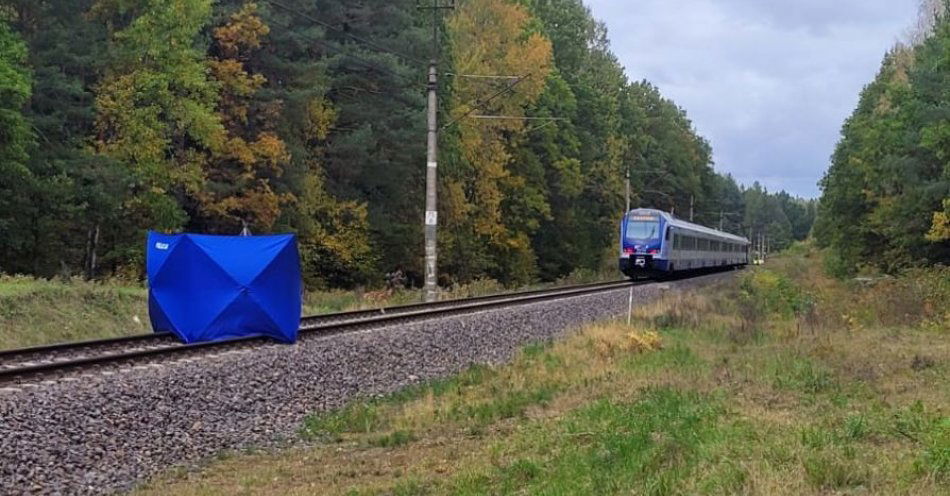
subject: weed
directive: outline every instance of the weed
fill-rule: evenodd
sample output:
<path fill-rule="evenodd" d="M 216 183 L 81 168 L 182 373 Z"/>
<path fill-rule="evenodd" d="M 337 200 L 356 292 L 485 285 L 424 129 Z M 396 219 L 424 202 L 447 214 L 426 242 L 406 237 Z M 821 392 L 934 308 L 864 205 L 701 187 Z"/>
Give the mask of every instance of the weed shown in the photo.
<path fill-rule="evenodd" d="M 519 459 L 514 462 L 502 470 L 502 477 L 506 480 L 513 482 L 513 487 L 523 487 L 523 485 L 531 482 L 542 474 L 542 469 L 538 463 L 529 459 Z"/>
<path fill-rule="evenodd" d="M 542 386 L 532 390 L 493 391 L 488 400 L 474 404 L 464 403 L 458 403 L 452 408 L 451 415 L 457 419 L 466 419 L 472 421 L 477 425 L 484 426 L 503 419 L 507 419 L 521 416 L 530 407 L 536 405 L 544 405 L 552 400 L 556 391 L 553 387 Z"/>
<path fill-rule="evenodd" d="M 822 454 L 809 455 L 802 461 L 808 483 L 820 489 L 840 489 L 860 486 L 866 483 L 869 477 L 866 467 L 862 467 L 860 463 L 850 460 L 836 454 Z"/>
<path fill-rule="evenodd" d="M 928 473 L 936 479 L 945 482 L 950 482 L 950 417 L 942 417 L 934 422 L 924 439 L 925 449 L 918 466 L 922 471 Z"/>
<path fill-rule="evenodd" d="M 830 430 L 819 427 L 809 426 L 801 429 L 801 441 L 802 445 L 810 449 L 819 450 L 834 444 L 836 440 L 834 432 Z"/>
<path fill-rule="evenodd" d="M 389 494 L 393 496 L 424 496 L 432 494 L 426 484 L 414 479 L 408 479 L 408 480 L 398 483 Z"/>
<path fill-rule="evenodd" d="M 869 434 L 870 430 L 868 417 L 862 414 L 850 415 L 845 421 L 844 426 L 844 433 L 847 438 L 851 440 L 864 440 Z"/>
<path fill-rule="evenodd" d="M 630 370 L 658 371 L 663 370 L 684 371 L 701 369 L 706 363 L 701 358 L 694 353 L 690 347 L 682 343 L 676 343 L 671 346 L 656 352 L 626 359 L 624 363 L 625 367 Z"/>
<path fill-rule="evenodd" d="M 758 270 L 746 275 L 740 282 L 740 301 L 748 307 L 747 311 L 751 315 L 757 312 L 764 316 L 771 315 L 776 315 L 787 318 L 805 312 L 813 303 L 812 298 L 795 285 L 787 276 L 767 270 Z"/>
<path fill-rule="evenodd" d="M 381 426 L 381 419 L 377 407 L 369 402 L 356 401 L 341 409 L 308 416 L 304 421 L 304 425 L 301 434 L 308 439 L 313 439 L 330 437 L 331 439 L 338 440 L 341 433 L 366 433 L 371 432 Z"/>
<path fill-rule="evenodd" d="M 794 390 L 810 394 L 828 392 L 837 388 L 837 383 L 830 370 L 805 357 L 782 355 L 771 363 L 771 372 L 773 376 L 773 385 L 780 389 Z"/>
<path fill-rule="evenodd" d="M 711 473 L 705 476 L 700 488 L 703 493 L 708 494 L 716 494 L 729 495 L 741 493 L 747 482 L 749 477 L 748 471 L 743 467 L 729 459 L 715 466 Z"/>
<path fill-rule="evenodd" d="M 894 417 L 894 429 L 899 435 L 911 440 L 920 447 L 921 452 L 915 465 L 918 473 L 928 475 L 940 481 L 950 482 L 950 417 L 940 415 L 927 411 L 922 402 L 918 401 L 910 407 L 898 410 Z"/>
<path fill-rule="evenodd" d="M 372 446 L 384 448 L 391 448 L 405 445 L 417 440 L 417 438 L 413 432 L 409 431 L 398 430 L 391 433 L 378 437 L 371 438 L 368 443 Z"/>

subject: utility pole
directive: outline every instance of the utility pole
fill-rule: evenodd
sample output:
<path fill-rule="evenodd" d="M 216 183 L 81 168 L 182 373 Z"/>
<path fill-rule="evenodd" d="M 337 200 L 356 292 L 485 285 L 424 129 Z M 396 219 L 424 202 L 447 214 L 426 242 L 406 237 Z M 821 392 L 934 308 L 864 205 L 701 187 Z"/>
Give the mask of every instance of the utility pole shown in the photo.
<path fill-rule="evenodd" d="M 690 222 L 693 222 L 694 218 L 694 197 L 692 194 L 690 197 L 690 214 L 689 218 Z"/>
<path fill-rule="evenodd" d="M 724 213 L 721 209 L 720 211 L 720 215 L 719 230 L 722 231 L 724 226 Z"/>
<path fill-rule="evenodd" d="M 438 179 L 437 175 L 438 159 L 438 81 L 437 76 L 439 51 L 439 14 L 441 10 L 454 9 L 454 1 L 449 5 L 442 5 L 439 0 L 433 0 L 432 5 L 419 8 L 432 10 L 433 20 L 432 53 L 428 72 L 427 91 L 427 146 L 426 169 L 426 189 L 424 231 L 425 244 L 424 297 L 426 302 L 434 302 L 438 297 L 438 265 L 437 234 L 438 220 L 437 193 Z"/>
<path fill-rule="evenodd" d="M 426 302 L 434 302 L 437 298 L 437 229 L 438 223 L 437 192 L 438 139 L 437 116 L 437 64 L 434 59 L 430 64 L 428 79 L 427 144 L 425 220 L 424 230 L 425 244 L 425 285 L 424 290 Z"/>
<path fill-rule="evenodd" d="M 626 170 L 626 182 L 625 199 L 625 203 L 626 207 L 625 214 L 630 211 L 631 207 L 630 200 L 631 202 L 631 182 L 629 166 Z"/>

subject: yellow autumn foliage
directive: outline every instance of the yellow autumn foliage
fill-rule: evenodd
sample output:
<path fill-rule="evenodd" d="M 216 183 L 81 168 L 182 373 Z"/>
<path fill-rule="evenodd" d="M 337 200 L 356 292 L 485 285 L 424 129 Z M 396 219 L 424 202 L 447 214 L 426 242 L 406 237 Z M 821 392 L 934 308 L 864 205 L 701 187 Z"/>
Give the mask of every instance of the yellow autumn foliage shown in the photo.
<path fill-rule="evenodd" d="M 517 233 L 509 233 L 503 218 L 502 204 L 505 199 L 504 187 L 517 185 L 523 179 L 513 176 L 508 167 L 512 157 L 511 152 L 518 139 L 516 135 L 525 128 L 524 121 L 517 119 L 480 120 L 461 117 L 468 113 L 523 117 L 527 106 L 540 96 L 553 63 L 551 42 L 544 37 L 529 30 L 531 16 L 525 7 L 506 0 L 481 0 L 463 2 L 448 23 L 454 39 L 452 54 L 454 66 L 460 75 L 512 75 L 523 79 L 492 79 L 457 77 L 453 81 L 453 94 L 457 101 L 452 117 L 459 120 L 461 154 L 474 171 L 474 177 L 466 178 L 469 183 L 456 185 L 454 191 L 467 191 L 465 206 L 455 198 L 445 208 L 448 222 L 470 218 L 475 233 L 488 239 L 492 244 L 503 248 L 523 245 Z M 487 103 L 483 102 L 498 91 L 504 93 Z M 504 92 L 506 86 L 511 87 L 513 91 Z"/>

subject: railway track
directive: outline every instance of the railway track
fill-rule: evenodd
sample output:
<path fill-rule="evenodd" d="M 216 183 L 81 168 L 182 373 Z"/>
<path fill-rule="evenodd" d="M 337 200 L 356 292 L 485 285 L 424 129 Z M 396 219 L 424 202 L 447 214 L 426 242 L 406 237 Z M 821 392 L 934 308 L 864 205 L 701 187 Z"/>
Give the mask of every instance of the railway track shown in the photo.
<path fill-rule="evenodd" d="M 170 361 L 200 355 L 232 351 L 274 342 L 266 338 L 256 337 L 190 344 L 181 344 L 171 333 L 152 333 L 125 337 L 59 344 L 0 351 L 0 384 L 22 384 L 63 377 L 70 374 L 105 368 L 124 367 Z M 300 340 L 390 325 L 394 323 L 423 320 L 461 313 L 465 313 L 619 289 L 647 282 L 615 281 L 611 282 L 445 301 L 304 317 L 301 321 Z"/>

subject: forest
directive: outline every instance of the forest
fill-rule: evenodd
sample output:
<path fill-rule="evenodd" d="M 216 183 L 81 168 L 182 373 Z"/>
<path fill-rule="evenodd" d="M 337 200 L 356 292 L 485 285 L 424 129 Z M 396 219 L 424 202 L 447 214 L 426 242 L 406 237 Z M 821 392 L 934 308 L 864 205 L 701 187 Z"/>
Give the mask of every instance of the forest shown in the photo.
<path fill-rule="evenodd" d="M 422 263 L 425 157 L 426 72 L 429 59 L 438 58 L 440 106 L 439 209 L 440 285 L 492 278 L 508 285 L 555 280 L 578 270 L 597 270 L 614 264 L 617 227 L 624 208 L 625 175 L 631 173 L 633 205 L 664 209 L 697 222 L 748 236 L 767 235 L 774 250 L 809 236 L 818 203 L 738 183 L 713 168 L 711 144 L 698 134 L 685 111 L 648 81 L 630 81 L 610 48 L 606 29 L 579 0 L 460 0 L 433 15 L 429 0 L 0 0 L 0 273 L 140 280 L 146 231 L 236 234 L 246 225 L 252 233 L 296 232 L 307 283 L 311 288 L 378 284 L 386 273 L 400 269 L 418 284 Z M 898 222 L 930 209 L 947 188 L 946 145 L 950 130 L 941 119 L 950 31 L 941 25 L 925 43 L 890 54 L 878 82 L 869 87 L 825 182 L 824 240 L 854 258 L 906 249 L 915 256 L 947 257 L 946 246 L 907 236 L 905 244 L 856 224 L 844 235 L 829 228 L 853 213 L 873 223 L 922 232 L 932 229 L 915 216 L 913 226 Z M 855 171 L 840 168 L 875 152 L 892 157 L 885 168 L 902 182 L 883 181 L 872 203 Z M 888 137 L 893 150 L 863 149 L 893 130 L 896 123 L 868 123 L 886 102 L 891 120 L 926 119 L 913 143 L 904 135 Z M 947 237 L 947 204 L 935 217 L 931 239 Z M 920 176 L 912 188 L 893 169 L 908 164 Z M 912 197 L 913 207 L 891 200 Z"/>
<path fill-rule="evenodd" d="M 842 137 L 832 157 L 832 164 L 821 183 L 823 193 L 814 232 L 820 245 L 830 248 L 829 269 L 838 276 L 847 276 L 866 269 L 891 272 L 914 266 L 950 263 L 950 14 L 950 3 L 946 0 L 924 0 L 921 9 L 921 22 L 908 41 L 897 44 L 886 56 L 876 77 L 863 91 L 857 108 L 843 126 Z"/>

